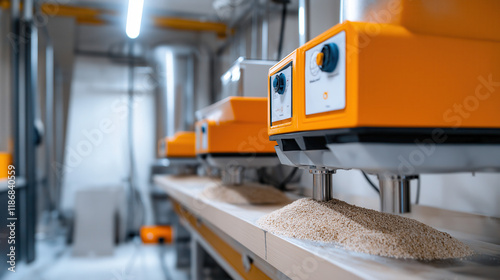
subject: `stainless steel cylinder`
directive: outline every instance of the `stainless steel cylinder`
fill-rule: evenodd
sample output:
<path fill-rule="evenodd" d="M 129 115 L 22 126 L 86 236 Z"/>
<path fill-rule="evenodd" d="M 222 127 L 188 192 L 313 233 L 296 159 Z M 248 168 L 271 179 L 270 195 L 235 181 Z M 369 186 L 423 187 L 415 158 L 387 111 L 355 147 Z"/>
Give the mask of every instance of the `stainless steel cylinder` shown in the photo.
<path fill-rule="evenodd" d="M 410 180 L 416 178 L 416 176 L 383 175 L 378 175 L 380 191 L 381 207 L 381 211 L 383 212 L 395 214 L 407 213 L 411 211 L 410 194 Z"/>
<path fill-rule="evenodd" d="M 322 169 L 310 169 L 309 171 L 313 176 L 313 199 L 319 201 L 328 201 L 332 199 L 332 176 L 335 172 L 334 170 Z"/>
<path fill-rule="evenodd" d="M 244 167 L 240 166 L 229 166 L 222 170 L 222 183 L 225 185 L 240 185 L 243 183 Z"/>
<path fill-rule="evenodd" d="M 195 80 L 195 69 L 194 65 L 195 55 L 195 50 L 186 46 L 164 45 L 156 46 L 153 55 L 155 66 L 155 79 L 151 84 L 157 86 L 157 93 L 155 102 L 156 110 L 157 132 L 156 140 L 166 136 L 172 136 L 179 131 L 188 131 L 193 129 L 194 117 L 196 98 L 194 94 Z"/>
<path fill-rule="evenodd" d="M 392 23 L 399 19 L 400 7 L 398 2 L 393 0 L 342 0 L 341 5 L 341 22 L 348 20 L 348 21 L 365 22 Z"/>

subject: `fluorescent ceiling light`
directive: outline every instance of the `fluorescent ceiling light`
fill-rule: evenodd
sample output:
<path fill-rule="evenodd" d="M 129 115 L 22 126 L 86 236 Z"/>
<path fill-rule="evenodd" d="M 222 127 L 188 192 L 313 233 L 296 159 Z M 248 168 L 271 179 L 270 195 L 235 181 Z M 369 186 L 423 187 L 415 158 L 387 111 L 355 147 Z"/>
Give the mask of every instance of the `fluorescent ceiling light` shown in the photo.
<path fill-rule="evenodd" d="M 128 7 L 126 27 L 126 33 L 129 38 L 134 39 L 138 37 L 140 33 L 140 31 L 142 16 L 144 0 L 129 0 Z"/>

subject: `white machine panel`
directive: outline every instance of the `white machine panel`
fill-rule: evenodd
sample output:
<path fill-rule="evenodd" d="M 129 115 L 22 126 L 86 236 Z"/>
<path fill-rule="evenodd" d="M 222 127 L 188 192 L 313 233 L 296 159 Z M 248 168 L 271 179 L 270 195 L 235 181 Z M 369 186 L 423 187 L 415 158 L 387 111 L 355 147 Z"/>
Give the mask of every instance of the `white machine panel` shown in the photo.
<path fill-rule="evenodd" d="M 344 30 L 342 32 L 310 49 L 305 52 L 305 95 L 306 115 L 326 112 L 344 109 L 346 105 L 346 35 Z M 330 73 L 321 71 L 316 62 L 316 58 L 325 44 L 334 43 L 338 46 L 339 54 L 338 61 L 335 70 Z"/>
<path fill-rule="evenodd" d="M 208 125 L 205 121 L 204 123 L 202 123 L 200 127 L 196 127 L 196 148 L 199 149 L 208 149 Z"/>
<path fill-rule="evenodd" d="M 271 77 L 270 80 L 270 97 L 271 107 L 271 123 L 278 121 L 284 120 L 288 119 L 292 117 L 292 68 L 293 66 L 291 62 Z M 274 89 L 273 84 L 274 79 L 282 73 L 285 75 L 286 79 L 284 93 L 280 94 Z"/>

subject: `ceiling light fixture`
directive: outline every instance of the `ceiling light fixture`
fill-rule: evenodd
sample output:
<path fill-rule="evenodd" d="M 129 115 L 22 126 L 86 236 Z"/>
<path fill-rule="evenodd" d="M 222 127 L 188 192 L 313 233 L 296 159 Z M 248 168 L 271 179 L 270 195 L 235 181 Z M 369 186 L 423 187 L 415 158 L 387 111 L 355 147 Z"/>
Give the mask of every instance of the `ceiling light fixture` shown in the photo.
<path fill-rule="evenodd" d="M 129 0 L 128 5 L 127 19 L 126 26 L 126 32 L 127 36 L 131 39 L 134 39 L 138 37 L 140 33 L 140 31 L 142 16 L 144 0 Z"/>

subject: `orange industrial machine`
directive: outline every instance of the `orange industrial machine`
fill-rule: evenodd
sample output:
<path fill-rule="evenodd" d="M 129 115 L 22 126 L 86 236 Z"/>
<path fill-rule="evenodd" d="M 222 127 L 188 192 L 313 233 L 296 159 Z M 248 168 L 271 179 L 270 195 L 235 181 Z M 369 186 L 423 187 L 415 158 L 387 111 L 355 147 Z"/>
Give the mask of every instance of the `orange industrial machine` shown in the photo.
<path fill-rule="evenodd" d="M 271 140 L 277 141 L 276 151 L 282 163 L 309 169 L 313 176 L 314 199 L 326 200 L 331 198 L 331 175 L 338 169 L 358 169 L 378 175 L 381 194 L 382 210 L 388 212 L 409 212 L 409 180 L 422 173 L 500 171 L 500 50 L 500 16 L 500 1 L 488 0 L 471 1 L 457 0 L 434 1 L 430 0 L 344 1 L 344 21 L 303 45 L 269 70 L 269 106 L 268 131 Z"/>
<path fill-rule="evenodd" d="M 275 142 L 268 140 L 266 120 L 267 110 L 267 98 L 259 97 L 236 97 L 232 96 L 222 100 L 208 107 L 197 112 L 196 135 L 196 154 L 206 165 L 221 169 L 223 183 L 235 185 L 241 184 L 243 179 L 243 172 L 245 168 L 253 168 L 279 165 L 274 148 Z"/>
<path fill-rule="evenodd" d="M 9 153 L 1 152 L 0 153 L 0 180 L 9 178 L 8 177 L 9 166 L 12 162 L 12 158 L 10 154 Z"/>
<path fill-rule="evenodd" d="M 143 243 L 148 244 L 168 244 L 172 243 L 173 239 L 173 230 L 171 226 L 167 225 L 156 225 L 152 226 L 142 226 L 140 230 L 140 236 Z"/>
<path fill-rule="evenodd" d="M 170 173 L 181 175 L 196 173 L 196 170 L 199 163 L 196 158 L 195 147 L 195 132 L 182 131 L 177 133 L 172 137 L 165 137 L 158 142 L 158 156 L 160 159 L 161 165 L 169 168 Z"/>
<path fill-rule="evenodd" d="M 160 140 L 158 146 L 158 157 L 164 157 L 173 159 L 174 158 L 196 158 L 195 147 L 195 133 L 193 132 L 181 131 L 183 132 L 178 132 L 172 137 L 166 137 Z"/>

